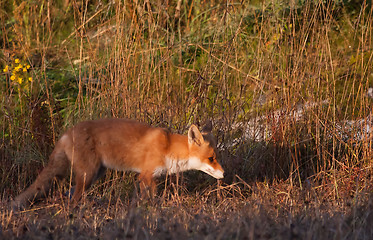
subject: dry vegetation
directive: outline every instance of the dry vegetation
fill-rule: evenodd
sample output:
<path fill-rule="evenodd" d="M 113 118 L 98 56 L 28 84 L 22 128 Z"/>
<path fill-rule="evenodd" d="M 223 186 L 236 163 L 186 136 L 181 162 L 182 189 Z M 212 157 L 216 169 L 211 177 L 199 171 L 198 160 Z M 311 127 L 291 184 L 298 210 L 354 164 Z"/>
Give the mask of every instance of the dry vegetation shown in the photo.
<path fill-rule="evenodd" d="M 145 239 L 153 238 L 162 239 L 373 239 L 372 126 L 371 88 L 373 84 L 373 19 L 370 1 L 188 1 L 98 1 L 41 1 L 7 0 L 0 2 L 1 43 L 0 64 L 4 70 L 0 73 L 0 165 L 0 210 L 0 239 L 75 239 L 79 238 L 118 239 L 122 238 Z M 191 123 L 202 124 L 205 119 L 213 119 L 220 152 L 220 161 L 228 174 L 220 183 L 202 173 L 191 172 L 159 179 L 158 197 L 151 200 L 137 200 L 134 187 L 135 175 L 111 171 L 89 191 L 79 208 L 72 209 L 63 193 L 69 188 L 67 183 L 56 187 L 49 197 L 21 212 L 14 212 L 9 209 L 9 201 L 32 182 L 45 163 L 58 136 L 68 127 L 83 119 L 94 119 L 103 117 L 128 117 L 183 133 Z"/>

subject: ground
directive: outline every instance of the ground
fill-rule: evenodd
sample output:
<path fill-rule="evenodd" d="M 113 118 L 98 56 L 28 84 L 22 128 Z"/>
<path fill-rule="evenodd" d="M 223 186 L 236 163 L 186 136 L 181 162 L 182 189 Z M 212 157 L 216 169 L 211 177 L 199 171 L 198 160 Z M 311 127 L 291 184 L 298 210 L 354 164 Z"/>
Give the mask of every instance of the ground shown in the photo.
<path fill-rule="evenodd" d="M 337 199 L 332 199 L 328 191 L 319 191 L 320 187 L 313 187 L 303 188 L 292 186 L 287 182 L 281 182 L 269 184 L 258 182 L 250 184 L 243 182 L 234 184 L 211 186 L 201 192 L 189 192 L 182 188 L 175 192 L 170 187 L 168 192 L 151 199 L 140 199 L 136 197 L 108 199 L 91 191 L 76 208 L 69 207 L 66 197 L 56 194 L 35 204 L 25 211 L 14 212 L 9 210 L 7 202 L 1 202 L 2 214 L 2 227 L 0 233 L 0 239 L 371 239 L 373 235 L 372 225 L 373 221 L 373 199 L 371 195 L 362 192 L 354 196 Z"/>

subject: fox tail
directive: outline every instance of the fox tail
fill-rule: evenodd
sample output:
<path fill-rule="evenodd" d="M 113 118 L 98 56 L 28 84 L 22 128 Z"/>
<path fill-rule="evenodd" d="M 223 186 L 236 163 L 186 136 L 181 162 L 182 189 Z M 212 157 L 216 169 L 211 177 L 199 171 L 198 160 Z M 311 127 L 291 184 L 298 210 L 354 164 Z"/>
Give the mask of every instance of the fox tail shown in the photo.
<path fill-rule="evenodd" d="M 11 204 L 11 207 L 15 210 L 23 209 L 25 207 L 31 202 L 39 198 L 47 195 L 52 185 L 54 179 L 62 180 L 67 175 L 70 165 L 70 163 L 64 150 L 57 150 L 55 149 L 52 153 L 50 157 L 49 163 L 47 165 L 38 176 L 32 185 L 30 186 L 23 192 L 14 199 Z"/>

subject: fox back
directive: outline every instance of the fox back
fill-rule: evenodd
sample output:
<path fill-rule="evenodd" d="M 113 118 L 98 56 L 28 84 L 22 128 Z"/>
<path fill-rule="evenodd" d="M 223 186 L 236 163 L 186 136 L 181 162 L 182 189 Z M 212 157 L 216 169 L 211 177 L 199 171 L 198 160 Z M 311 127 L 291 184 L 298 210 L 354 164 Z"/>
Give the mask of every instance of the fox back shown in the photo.
<path fill-rule="evenodd" d="M 170 174 L 193 169 L 202 171 L 218 179 L 223 178 L 224 171 L 216 158 L 216 144 L 211 132 L 211 123 L 206 125 L 201 132 L 193 124 L 189 129 L 187 136 L 177 134 L 173 134 L 162 128 L 154 128 L 142 123 L 131 120 L 119 119 L 103 119 L 81 122 L 67 131 L 57 143 L 52 153 L 48 164 L 39 175 L 33 184 L 16 198 L 12 203 L 13 208 L 22 208 L 29 202 L 46 194 L 49 190 L 54 178 L 60 179 L 66 176 L 71 166 L 75 179 L 76 186 L 72 199 L 74 205 L 78 202 L 84 190 L 88 189 L 94 181 L 104 173 L 106 168 L 124 171 L 134 171 L 139 173 L 140 187 L 142 192 L 148 188 L 154 194 L 155 184 L 153 178 L 166 173 Z"/>

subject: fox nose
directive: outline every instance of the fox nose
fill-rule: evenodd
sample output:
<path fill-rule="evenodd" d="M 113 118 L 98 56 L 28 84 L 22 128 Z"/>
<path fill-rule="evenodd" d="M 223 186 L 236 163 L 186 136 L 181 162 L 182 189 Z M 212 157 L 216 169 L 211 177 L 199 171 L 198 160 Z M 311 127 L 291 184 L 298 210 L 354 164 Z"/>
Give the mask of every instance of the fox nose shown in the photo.
<path fill-rule="evenodd" d="M 217 179 L 223 179 L 225 176 L 225 172 L 224 169 L 221 173 L 219 178 Z"/>

